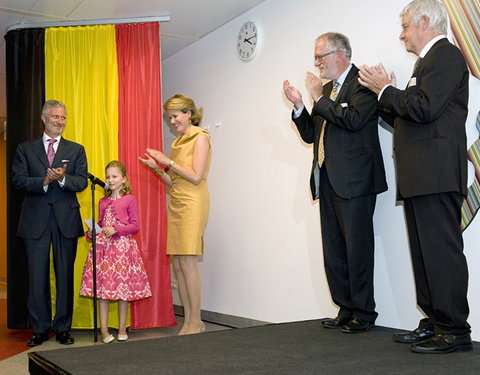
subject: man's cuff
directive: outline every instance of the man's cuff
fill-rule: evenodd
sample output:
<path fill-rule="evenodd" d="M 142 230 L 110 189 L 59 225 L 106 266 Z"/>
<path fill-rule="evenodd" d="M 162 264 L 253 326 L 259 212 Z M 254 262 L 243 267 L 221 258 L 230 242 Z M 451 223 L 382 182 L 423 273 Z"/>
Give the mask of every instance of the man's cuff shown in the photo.
<path fill-rule="evenodd" d="M 378 99 L 380 99 L 385 89 L 389 86 L 391 86 L 391 84 L 388 84 L 384 86 L 381 90 L 378 95 Z"/>
<path fill-rule="evenodd" d="M 297 118 L 300 117 L 301 113 L 302 113 L 304 108 L 305 108 L 304 104 L 303 104 L 298 108 L 300 109 L 295 110 L 294 108 L 294 111 L 293 118 Z"/>

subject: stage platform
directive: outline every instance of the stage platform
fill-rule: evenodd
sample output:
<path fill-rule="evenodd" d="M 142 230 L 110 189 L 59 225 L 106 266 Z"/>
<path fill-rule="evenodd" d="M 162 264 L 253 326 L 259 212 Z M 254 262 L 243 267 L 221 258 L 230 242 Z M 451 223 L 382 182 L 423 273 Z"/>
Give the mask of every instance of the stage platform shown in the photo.
<path fill-rule="evenodd" d="M 29 353 L 29 370 L 31 375 L 60 374 L 89 375 L 96 374 L 109 375 L 138 374 L 210 375 L 214 374 L 243 375 L 319 374 L 324 375 L 382 375 L 407 374 L 440 375 L 446 374 L 480 375 L 480 343 L 475 342 L 473 351 L 436 355 L 413 354 L 406 345 L 393 342 L 391 333 L 399 331 L 377 326 L 369 332 L 357 334 L 345 334 L 337 330 L 324 329 L 317 320 L 262 326 L 155 339 Z"/>

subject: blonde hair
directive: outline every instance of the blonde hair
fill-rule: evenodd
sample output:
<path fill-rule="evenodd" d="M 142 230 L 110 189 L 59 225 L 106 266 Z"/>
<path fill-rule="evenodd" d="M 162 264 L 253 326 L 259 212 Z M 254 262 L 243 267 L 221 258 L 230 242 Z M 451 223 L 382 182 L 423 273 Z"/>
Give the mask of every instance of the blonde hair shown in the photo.
<path fill-rule="evenodd" d="M 119 169 L 122 175 L 126 179 L 122 187 L 119 192 L 120 195 L 123 196 L 131 193 L 131 184 L 128 177 L 126 170 L 126 168 L 124 164 L 117 160 L 112 160 L 114 161 L 109 162 L 105 168 L 105 172 L 110 168 L 115 167 Z M 110 189 L 104 191 L 104 195 L 108 197 L 111 196 L 112 192 Z"/>
<path fill-rule="evenodd" d="M 183 94 L 176 94 L 167 100 L 164 104 L 164 110 L 178 110 L 184 113 L 191 112 L 190 122 L 197 127 L 200 123 L 203 115 L 203 108 L 196 108 L 194 101 L 189 97 Z"/>

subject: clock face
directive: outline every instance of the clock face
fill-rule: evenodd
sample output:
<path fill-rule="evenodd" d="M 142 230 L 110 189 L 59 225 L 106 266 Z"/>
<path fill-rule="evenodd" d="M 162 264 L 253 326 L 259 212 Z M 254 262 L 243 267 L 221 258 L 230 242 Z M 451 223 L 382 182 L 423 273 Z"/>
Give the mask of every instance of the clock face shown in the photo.
<path fill-rule="evenodd" d="M 255 51 L 257 46 L 258 38 L 258 30 L 255 24 L 249 21 L 244 24 L 241 28 L 238 34 L 237 44 L 237 48 L 238 56 L 243 60 L 248 60 L 253 57 Z"/>

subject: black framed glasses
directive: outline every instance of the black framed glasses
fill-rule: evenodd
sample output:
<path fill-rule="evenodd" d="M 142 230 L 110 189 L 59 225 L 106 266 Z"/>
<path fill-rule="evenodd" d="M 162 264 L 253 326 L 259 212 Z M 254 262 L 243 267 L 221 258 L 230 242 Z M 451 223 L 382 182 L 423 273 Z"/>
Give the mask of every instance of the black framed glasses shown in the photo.
<path fill-rule="evenodd" d="M 320 61 L 324 59 L 325 57 L 330 55 L 336 52 L 337 52 L 337 50 L 333 50 L 331 51 L 330 51 L 320 55 L 315 55 L 314 58 L 315 61 Z"/>

